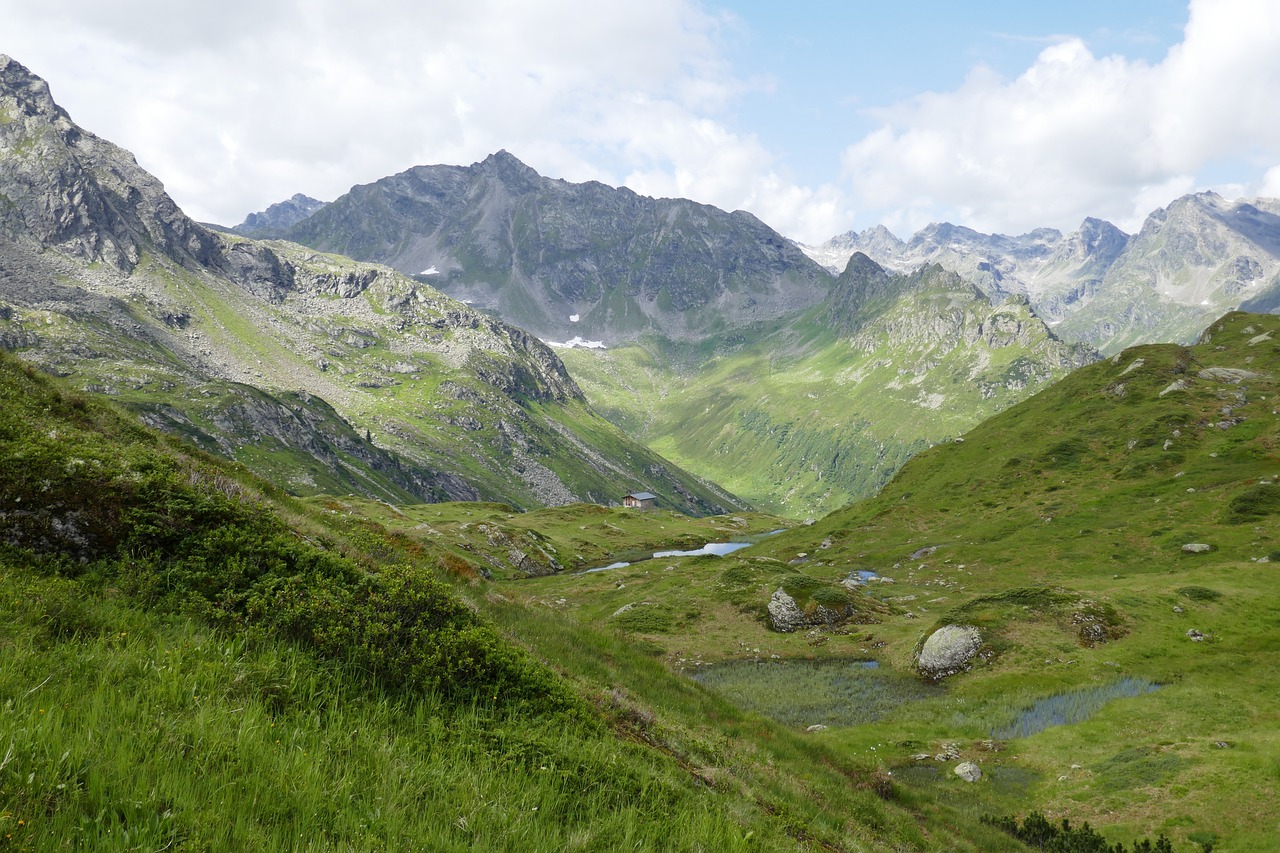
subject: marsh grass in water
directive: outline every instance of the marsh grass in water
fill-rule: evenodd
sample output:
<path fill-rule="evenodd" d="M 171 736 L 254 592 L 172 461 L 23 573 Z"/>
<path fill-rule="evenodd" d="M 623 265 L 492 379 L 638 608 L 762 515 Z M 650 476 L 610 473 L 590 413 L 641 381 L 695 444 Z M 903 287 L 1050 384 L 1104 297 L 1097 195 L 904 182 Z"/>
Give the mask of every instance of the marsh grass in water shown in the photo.
<path fill-rule="evenodd" d="M 880 720 L 904 704 L 943 695 L 942 688 L 926 684 L 911 676 L 875 666 L 874 662 L 853 660 L 813 661 L 790 661 L 763 662 L 747 661 L 726 663 L 704 668 L 694 675 L 695 680 L 716 690 L 740 707 L 766 715 L 787 725 L 804 727 L 809 725 L 850 726 Z"/>
<path fill-rule="evenodd" d="M 991 733 L 993 738 L 1006 739 L 1028 737 L 1055 726 L 1072 724 L 1085 721 L 1101 710 L 1104 705 L 1114 699 L 1140 696 L 1159 689 L 1159 685 L 1143 679 L 1125 678 L 1108 685 L 1078 689 L 1046 697 L 1019 711 L 1014 719 L 1006 724 L 994 727 Z"/>

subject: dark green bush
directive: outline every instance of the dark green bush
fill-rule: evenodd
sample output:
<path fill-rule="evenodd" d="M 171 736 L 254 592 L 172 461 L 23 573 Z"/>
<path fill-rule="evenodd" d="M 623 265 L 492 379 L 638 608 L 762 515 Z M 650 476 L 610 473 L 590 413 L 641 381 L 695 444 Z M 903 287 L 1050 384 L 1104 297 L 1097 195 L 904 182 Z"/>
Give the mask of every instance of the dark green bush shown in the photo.
<path fill-rule="evenodd" d="M 780 585 L 786 593 L 801 603 L 810 599 L 815 591 L 826 585 L 824 581 L 806 575 L 794 574 L 781 579 Z"/>
<path fill-rule="evenodd" d="M 831 607 L 838 607 L 846 605 L 850 603 L 850 594 L 844 587 L 832 586 L 817 589 L 812 595 L 812 599 L 815 603 Z"/>
<path fill-rule="evenodd" d="M 1163 834 L 1153 843 L 1146 839 L 1134 842 L 1131 848 L 1119 842 L 1112 846 L 1086 822 L 1082 826 L 1072 827 L 1068 819 L 1063 819 L 1060 825 L 1051 824 L 1041 813 L 1032 812 L 1020 824 L 1017 818 L 1009 816 L 999 817 L 983 815 L 980 820 L 1005 832 L 1032 848 L 1049 853 L 1131 853 L 1173 853 L 1172 843 Z"/>

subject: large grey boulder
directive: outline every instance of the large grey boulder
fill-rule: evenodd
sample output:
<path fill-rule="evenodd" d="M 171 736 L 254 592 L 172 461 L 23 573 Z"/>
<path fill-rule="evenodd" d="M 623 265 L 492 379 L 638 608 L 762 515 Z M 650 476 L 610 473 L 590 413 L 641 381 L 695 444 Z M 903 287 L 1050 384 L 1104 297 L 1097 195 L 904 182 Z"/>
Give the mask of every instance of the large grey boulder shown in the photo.
<path fill-rule="evenodd" d="M 1203 379 L 1233 384 L 1237 384 L 1251 379 L 1260 378 L 1262 374 L 1242 369 L 1221 367 L 1211 367 L 1199 371 L 1198 376 Z"/>
<path fill-rule="evenodd" d="M 982 776 L 982 772 L 978 765 L 972 762 L 962 762 L 955 767 L 953 772 L 963 780 L 971 783 L 979 780 Z"/>
<path fill-rule="evenodd" d="M 787 633 L 794 631 L 806 624 L 806 616 L 794 598 L 780 588 L 774 592 L 767 606 L 771 628 L 776 631 Z"/>
<path fill-rule="evenodd" d="M 981 634 L 975 626 L 949 625 L 938 629 L 926 641 L 920 653 L 917 663 L 918 668 L 924 675 L 935 678 L 947 676 L 963 670 L 977 653 L 982 644 Z"/>

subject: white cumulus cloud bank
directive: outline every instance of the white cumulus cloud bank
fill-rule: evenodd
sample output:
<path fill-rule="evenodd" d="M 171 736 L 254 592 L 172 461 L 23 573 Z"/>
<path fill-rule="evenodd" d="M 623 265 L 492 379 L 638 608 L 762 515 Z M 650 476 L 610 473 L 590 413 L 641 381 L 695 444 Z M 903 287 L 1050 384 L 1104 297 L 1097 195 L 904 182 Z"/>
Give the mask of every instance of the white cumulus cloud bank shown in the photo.
<path fill-rule="evenodd" d="M 924 94 L 877 113 L 881 126 L 844 150 L 844 183 L 861 219 L 881 220 L 902 234 L 943 219 L 990 231 L 1018 233 L 1043 224 L 1071 230 L 1087 215 L 1100 216 L 1133 231 L 1148 212 L 1187 192 L 1213 186 L 1214 167 L 1226 163 L 1252 174 L 1246 181 L 1222 186 L 1224 192 L 1280 195 L 1280 4 L 1270 0 L 1192 0 L 1183 39 L 1156 65 L 1115 56 L 1097 57 L 1079 38 L 1063 38 L 1040 53 L 1033 65 L 1013 80 L 978 66 L 955 91 Z"/>
<path fill-rule="evenodd" d="M 738 23 L 691 0 L 539 0 L 474 0 L 464 3 L 423 0 L 231 0 L 207 5 L 133 0 L 52 0 L 48 4 L 0 0 L 0 49 L 48 80 L 56 98 L 82 126 L 129 149 L 195 218 L 230 224 L 298 191 L 329 200 L 352 187 L 423 163 L 468 164 L 504 148 L 547 176 L 622 184 L 651 195 L 683 195 L 731 210 L 746 208 L 785 233 L 819 241 L 846 226 L 848 215 L 832 187 L 806 188 L 784 179 L 776 157 L 751 135 L 733 131 L 724 116 L 745 87 L 723 60 L 722 35 Z"/>

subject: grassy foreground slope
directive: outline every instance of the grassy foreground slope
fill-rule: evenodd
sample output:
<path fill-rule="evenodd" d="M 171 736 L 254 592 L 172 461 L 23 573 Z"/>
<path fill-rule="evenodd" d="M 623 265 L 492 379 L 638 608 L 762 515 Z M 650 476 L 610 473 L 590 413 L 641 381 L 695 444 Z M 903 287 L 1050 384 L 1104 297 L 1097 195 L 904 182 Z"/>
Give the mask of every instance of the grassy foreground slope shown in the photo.
<path fill-rule="evenodd" d="M 505 593 L 462 570 L 450 552 L 390 530 L 367 518 L 298 503 L 242 471 L 151 431 L 0 353 L 0 821 L 0 846 L 6 849 L 134 849 L 735 850 L 1017 849 L 1016 842 L 926 799 L 900 801 L 891 782 L 862 761 L 846 760 L 673 674 L 628 636 L 582 628 L 548 610 L 519 607 Z"/>
<path fill-rule="evenodd" d="M 1166 834 L 1183 850 L 1217 838 L 1217 850 L 1274 850 L 1280 846 L 1274 803 L 1280 794 L 1280 621 L 1280 316 L 1232 313 L 1211 326 L 1196 346 L 1155 345 L 1133 348 L 1087 368 L 908 463 L 879 495 L 727 557 L 648 561 L 603 574 L 533 578 L 519 587 L 528 600 L 553 605 L 584 623 L 626 631 L 679 669 L 698 674 L 741 705 L 765 712 L 797 731 L 819 722 L 831 728 L 811 736 L 839 755 L 876 763 L 909 792 L 950 798 L 961 812 L 1045 813 L 1101 826 L 1114 841 Z M 916 675 L 915 660 L 926 638 L 945 624 L 977 627 L 982 643 L 969 667 L 932 687 Z M 853 618 L 786 634 L 769 630 L 765 607 L 779 587 L 802 603 L 852 604 Z M 949 772 L 960 758 L 979 763 L 985 778 L 969 786 Z M 1078 722 L 1034 731 L 1057 707 L 1081 712 Z M 839 582 L 860 570 L 879 577 L 850 592 Z M 873 681 L 852 670 L 860 659 L 880 664 Z M 954 753 L 948 763 L 915 758 Z"/>

